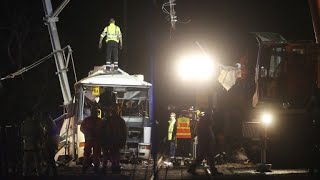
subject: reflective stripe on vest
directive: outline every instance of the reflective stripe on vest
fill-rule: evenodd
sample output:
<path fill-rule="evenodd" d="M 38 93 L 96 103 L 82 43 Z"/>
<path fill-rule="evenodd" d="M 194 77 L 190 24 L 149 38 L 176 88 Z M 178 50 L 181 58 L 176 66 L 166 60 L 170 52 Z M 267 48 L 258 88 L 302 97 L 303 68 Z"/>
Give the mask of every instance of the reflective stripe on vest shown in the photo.
<path fill-rule="evenodd" d="M 177 127 L 176 138 L 191 138 L 190 123 L 190 118 L 184 117 L 179 117 L 177 120 Z"/>
<path fill-rule="evenodd" d="M 110 41 L 111 40 L 118 42 L 119 42 L 120 31 L 119 27 L 114 24 L 110 24 L 107 28 L 107 35 L 106 42 Z"/>

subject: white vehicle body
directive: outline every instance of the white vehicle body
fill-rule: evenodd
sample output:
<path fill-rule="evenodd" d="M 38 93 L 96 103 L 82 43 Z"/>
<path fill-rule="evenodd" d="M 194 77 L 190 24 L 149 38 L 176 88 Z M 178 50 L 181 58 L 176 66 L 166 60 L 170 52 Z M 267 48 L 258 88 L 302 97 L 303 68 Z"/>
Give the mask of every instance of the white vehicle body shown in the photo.
<path fill-rule="evenodd" d="M 147 159 L 150 157 L 151 137 L 151 127 L 149 115 L 150 113 L 150 89 L 152 85 L 144 80 L 142 75 L 130 75 L 122 70 L 121 69 L 105 72 L 104 69 L 104 65 L 89 73 L 89 76 L 79 81 L 75 85 L 75 90 L 76 92 L 74 102 L 74 116 L 64 120 L 64 122 L 60 132 L 60 136 L 63 139 L 60 144 L 60 148 L 54 159 L 59 161 L 59 157 L 67 155 L 74 159 L 83 157 L 83 151 L 85 139 L 83 134 L 80 130 L 80 124 L 84 118 L 90 115 L 90 109 L 89 105 L 92 103 L 103 103 L 106 99 L 110 98 L 108 91 L 117 94 L 116 101 L 121 104 L 125 105 L 125 111 L 122 112 L 122 117 L 125 121 L 128 129 L 128 135 L 126 145 L 122 152 L 126 154 L 134 152 L 140 159 Z M 93 93 L 93 91 L 97 91 L 98 95 Z M 102 111 L 103 116 L 103 108 Z"/>

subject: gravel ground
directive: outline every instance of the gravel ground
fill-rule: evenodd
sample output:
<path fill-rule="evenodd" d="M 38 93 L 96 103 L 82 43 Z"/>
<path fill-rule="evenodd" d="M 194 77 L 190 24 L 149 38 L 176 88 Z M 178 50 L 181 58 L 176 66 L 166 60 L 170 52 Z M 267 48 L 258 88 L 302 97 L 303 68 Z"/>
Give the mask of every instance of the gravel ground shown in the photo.
<path fill-rule="evenodd" d="M 228 163 L 220 165 L 217 165 L 217 169 L 224 174 L 218 177 L 214 177 L 214 179 L 304 179 L 313 178 L 308 175 L 308 171 L 305 169 L 272 169 L 272 172 L 268 172 L 263 174 L 255 171 L 255 165 L 251 164 Z M 81 174 L 81 166 L 78 165 L 73 167 L 59 167 L 59 175 L 63 177 L 87 177 L 89 176 L 93 179 L 107 178 L 118 179 L 150 179 L 153 174 L 153 164 L 122 164 L 123 169 L 120 175 L 114 175 L 108 170 L 106 175 L 95 175 L 90 168 L 86 174 Z M 201 166 L 197 170 L 198 176 L 194 176 L 190 175 L 187 171 L 187 166 L 170 167 L 168 166 L 161 166 L 158 172 L 158 178 L 161 179 L 211 179 L 213 178 L 206 173 L 206 167 Z"/>

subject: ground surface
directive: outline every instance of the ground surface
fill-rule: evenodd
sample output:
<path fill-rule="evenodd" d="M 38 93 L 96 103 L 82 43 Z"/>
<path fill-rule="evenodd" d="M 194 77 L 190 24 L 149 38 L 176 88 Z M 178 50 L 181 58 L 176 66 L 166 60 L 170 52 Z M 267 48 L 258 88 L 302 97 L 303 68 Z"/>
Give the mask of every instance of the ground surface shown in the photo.
<path fill-rule="evenodd" d="M 199 175 L 195 176 L 191 175 L 187 172 L 187 166 L 175 166 L 171 167 L 165 166 L 163 162 L 158 171 L 158 179 L 318 179 L 309 175 L 307 169 L 272 169 L 272 172 L 260 173 L 255 171 L 255 165 L 249 164 L 225 163 L 227 164 L 217 165 L 218 170 L 224 175 L 216 177 L 212 177 L 206 173 L 206 167 L 201 166 L 196 170 Z M 59 179 L 76 177 L 81 179 L 90 177 L 90 179 L 106 179 L 104 178 L 113 179 L 152 179 L 154 174 L 153 171 L 153 164 L 140 163 L 135 165 L 129 164 L 122 164 L 123 169 L 120 175 L 116 175 L 112 174 L 109 170 L 105 175 L 100 174 L 96 176 L 91 169 L 85 174 L 81 174 L 81 166 L 67 167 L 59 167 L 59 171 L 60 177 Z"/>

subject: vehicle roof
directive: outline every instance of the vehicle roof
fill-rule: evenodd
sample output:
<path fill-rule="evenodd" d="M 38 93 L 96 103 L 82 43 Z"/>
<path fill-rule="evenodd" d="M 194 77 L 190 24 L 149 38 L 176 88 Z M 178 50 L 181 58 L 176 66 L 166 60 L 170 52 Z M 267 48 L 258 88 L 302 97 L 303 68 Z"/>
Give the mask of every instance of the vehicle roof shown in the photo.
<path fill-rule="evenodd" d="M 101 66 L 95 70 L 87 77 L 75 83 L 75 86 L 92 86 L 113 87 L 126 87 L 145 88 L 149 88 L 153 85 L 143 80 L 142 75 L 130 75 L 121 69 L 119 67 L 117 70 L 109 71 L 105 71 L 105 66 Z"/>

